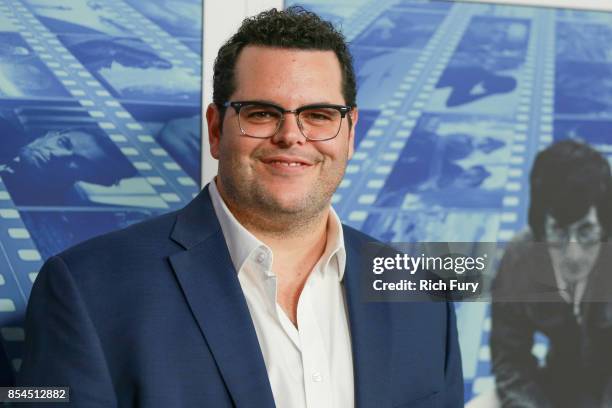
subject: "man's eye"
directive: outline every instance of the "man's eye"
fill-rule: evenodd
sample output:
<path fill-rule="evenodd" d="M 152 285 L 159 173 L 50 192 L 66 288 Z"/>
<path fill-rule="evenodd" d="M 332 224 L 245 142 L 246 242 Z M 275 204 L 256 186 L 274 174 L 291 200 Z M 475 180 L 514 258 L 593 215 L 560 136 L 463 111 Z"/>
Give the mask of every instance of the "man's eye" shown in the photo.
<path fill-rule="evenodd" d="M 256 112 L 251 112 L 249 115 L 249 117 L 256 118 L 269 118 L 274 116 L 275 115 L 271 112 L 267 111 L 254 111 Z"/>
<path fill-rule="evenodd" d="M 254 110 L 248 110 L 244 112 L 246 119 L 251 122 L 267 122 L 278 121 L 280 117 L 279 112 L 267 109 L 262 109 L 258 110 L 252 109 Z"/>
<path fill-rule="evenodd" d="M 332 113 L 325 111 L 306 111 L 308 112 L 304 112 L 304 119 L 310 121 L 330 121 L 334 120 L 333 113 Z"/>
<path fill-rule="evenodd" d="M 598 232 L 594 226 L 584 226 L 578 230 L 578 234 L 582 236 L 591 236 Z"/>
<path fill-rule="evenodd" d="M 65 136 L 61 136 L 58 140 L 58 145 L 67 150 L 72 150 L 72 146 L 73 148 L 72 142 L 69 137 Z"/>
<path fill-rule="evenodd" d="M 312 113 L 311 115 L 310 113 L 310 118 L 314 120 L 319 120 L 323 121 L 330 120 L 332 119 L 327 115 L 319 113 Z"/>

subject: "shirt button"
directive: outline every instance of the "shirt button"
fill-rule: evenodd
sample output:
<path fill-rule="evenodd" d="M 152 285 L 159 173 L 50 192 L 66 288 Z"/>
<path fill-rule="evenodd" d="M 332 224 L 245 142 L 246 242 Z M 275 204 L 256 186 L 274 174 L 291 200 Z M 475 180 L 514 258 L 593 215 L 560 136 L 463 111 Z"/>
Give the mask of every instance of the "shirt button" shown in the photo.
<path fill-rule="evenodd" d="M 312 374 L 312 381 L 315 382 L 321 382 L 323 378 L 322 379 L 322 375 L 318 372 L 316 372 Z"/>
<path fill-rule="evenodd" d="M 266 255 L 263 253 L 261 252 L 257 254 L 256 261 L 260 264 L 264 262 L 266 258 Z"/>

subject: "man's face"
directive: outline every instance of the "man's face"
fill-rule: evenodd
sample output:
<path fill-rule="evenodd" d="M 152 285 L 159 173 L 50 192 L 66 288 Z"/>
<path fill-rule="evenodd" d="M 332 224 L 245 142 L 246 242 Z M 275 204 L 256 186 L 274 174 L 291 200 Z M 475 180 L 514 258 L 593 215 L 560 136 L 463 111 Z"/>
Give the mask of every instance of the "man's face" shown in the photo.
<path fill-rule="evenodd" d="M 243 210 L 256 210 L 271 214 L 287 214 L 304 215 L 315 214 L 327 208 L 332 196 L 343 176 L 348 161 L 353 153 L 354 131 L 357 115 L 356 111 L 349 113 L 353 119 L 353 128 L 349 129 L 347 118 L 343 119 L 339 134 L 333 139 L 325 141 L 308 141 L 301 133 L 294 114 L 286 114 L 284 122 L 276 135 L 267 139 L 258 139 L 242 135 L 235 110 L 229 107 L 222 119 L 216 105 L 210 105 L 207 112 L 212 157 L 219 159 L 218 182 L 220 190 L 231 203 Z M 318 104 L 345 104 L 341 88 L 342 79 L 340 65 L 333 51 L 317 51 L 248 46 L 242 50 L 235 67 L 235 79 L 236 89 L 229 101 L 264 101 L 292 110 L 305 105 Z M 219 129 L 219 120 L 223 120 L 223 135 Z M 298 162 L 297 166 L 286 165 Z"/>
<path fill-rule="evenodd" d="M 39 177 L 52 182 L 58 182 L 73 183 L 79 180 L 87 180 L 95 176 L 96 169 L 100 169 L 102 164 L 108 161 L 104 151 L 100 148 L 93 135 L 80 131 L 70 131 L 64 133 L 50 132 L 27 145 L 20 150 L 19 157 L 21 169 L 33 177 Z"/>
<path fill-rule="evenodd" d="M 547 215 L 545 219 L 545 229 L 546 239 L 549 244 L 549 251 L 554 268 L 570 283 L 586 278 L 591 271 L 597 259 L 601 246 L 601 239 L 602 229 L 597 216 L 596 208 L 592 206 L 583 217 L 567 226 L 560 226 L 552 216 Z"/>

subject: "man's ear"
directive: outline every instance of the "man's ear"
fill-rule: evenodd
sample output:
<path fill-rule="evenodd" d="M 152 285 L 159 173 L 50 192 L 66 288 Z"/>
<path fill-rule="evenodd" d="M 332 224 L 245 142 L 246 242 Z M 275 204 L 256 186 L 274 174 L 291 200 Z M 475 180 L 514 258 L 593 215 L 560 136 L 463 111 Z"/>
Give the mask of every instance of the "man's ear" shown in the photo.
<path fill-rule="evenodd" d="M 352 157 L 354 153 L 355 132 L 359 114 L 358 111 L 357 107 L 354 108 L 347 114 L 351 116 L 352 124 L 352 125 L 349 129 L 349 138 L 348 142 L 349 144 L 348 157 L 349 161 Z"/>
<path fill-rule="evenodd" d="M 210 153 L 212 157 L 218 160 L 219 159 L 219 155 L 221 131 L 221 122 L 223 119 L 220 111 L 215 103 L 212 103 L 207 106 L 206 115 L 209 141 L 210 149 Z"/>

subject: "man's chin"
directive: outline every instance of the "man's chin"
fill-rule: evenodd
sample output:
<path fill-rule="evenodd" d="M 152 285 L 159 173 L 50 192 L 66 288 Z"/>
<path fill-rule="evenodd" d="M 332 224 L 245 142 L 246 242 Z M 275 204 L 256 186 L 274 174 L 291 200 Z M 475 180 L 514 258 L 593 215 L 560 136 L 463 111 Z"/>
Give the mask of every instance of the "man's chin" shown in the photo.
<path fill-rule="evenodd" d="M 320 210 L 326 206 L 326 203 L 320 203 L 316 200 L 306 195 L 284 195 L 282 196 L 269 196 L 267 200 L 265 200 L 268 208 L 271 212 L 277 213 L 279 215 L 306 215 Z"/>
<path fill-rule="evenodd" d="M 587 271 L 576 271 L 568 272 L 566 271 L 561 274 L 563 275 L 565 280 L 569 283 L 575 283 L 579 281 L 583 280 L 587 278 L 590 272 L 591 271 L 585 270 Z"/>
<path fill-rule="evenodd" d="M 270 200 L 266 202 L 268 210 L 272 213 L 291 215 L 298 215 L 305 212 L 309 209 L 307 205 L 301 201 L 283 200 Z"/>

